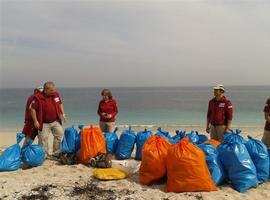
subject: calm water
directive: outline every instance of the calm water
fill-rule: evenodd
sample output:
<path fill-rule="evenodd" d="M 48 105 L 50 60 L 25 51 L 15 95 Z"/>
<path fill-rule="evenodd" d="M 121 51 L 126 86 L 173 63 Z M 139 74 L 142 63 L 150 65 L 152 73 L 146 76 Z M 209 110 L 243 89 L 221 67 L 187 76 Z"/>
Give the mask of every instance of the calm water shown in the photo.
<path fill-rule="evenodd" d="M 211 87 L 169 87 L 167 88 L 111 88 L 114 96 L 117 100 L 119 105 L 119 112 L 117 120 L 117 125 L 155 125 L 159 126 L 174 125 L 205 125 L 205 118 L 209 99 L 213 97 Z M 264 125 L 263 113 L 262 111 L 268 96 L 270 96 L 270 86 L 250 86 L 246 87 L 234 86 L 227 88 L 226 96 L 233 102 L 234 110 L 234 115 L 233 124 L 236 126 L 257 126 L 259 127 Z M 64 101 L 65 110 L 69 120 L 66 126 L 82 124 L 98 123 L 97 107 L 100 99 L 100 94 L 101 88 L 60 88 L 59 91 Z M 16 128 L 20 129 L 23 125 L 25 104 L 28 96 L 32 94 L 32 89 L 0 89 L 0 129 L 9 129 Z"/>

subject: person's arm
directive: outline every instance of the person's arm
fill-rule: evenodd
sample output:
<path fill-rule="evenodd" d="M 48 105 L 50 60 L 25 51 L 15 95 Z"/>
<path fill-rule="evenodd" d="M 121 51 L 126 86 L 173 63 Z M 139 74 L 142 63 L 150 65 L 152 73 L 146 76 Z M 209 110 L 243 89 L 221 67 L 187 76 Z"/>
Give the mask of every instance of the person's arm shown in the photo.
<path fill-rule="evenodd" d="M 97 109 L 97 114 L 101 117 L 102 116 L 101 113 L 100 108 L 100 104 L 99 102 L 98 111 Z"/>
<path fill-rule="evenodd" d="M 63 103 L 61 103 L 60 106 L 60 110 L 62 114 L 64 121 L 65 122 L 67 122 L 67 118 L 65 113 Z"/>
<path fill-rule="evenodd" d="M 225 131 L 225 133 L 229 132 L 229 129 L 230 131 L 232 125 L 233 111 L 233 107 L 230 101 L 229 100 L 226 110 L 227 125 Z"/>
<path fill-rule="evenodd" d="M 230 128 L 231 130 L 232 120 L 228 120 L 227 123 L 226 130 L 225 128 L 225 133 L 229 132 Z"/>
<path fill-rule="evenodd" d="M 265 113 L 265 119 L 269 124 L 270 122 L 270 113 L 266 112 Z"/>
<path fill-rule="evenodd" d="M 32 119 L 34 123 L 34 127 L 37 129 L 41 128 L 40 127 L 39 120 L 38 122 L 36 110 L 38 109 L 38 104 L 36 99 L 33 99 L 33 100 L 30 105 L 29 108 Z"/>
<path fill-rule="evenodd" d="M 63 115 L 65 114 L 64 109 L 64 108 L 63 104 L 60 104 L 60 110 Z"/>
<path fill-rule="evenodd" d="M 210 102 L 209 102 L 207 116 L 206 128 L 206 132 L 209 133 L 210 131 L 210 114 L 211 116 L 210 107 Z"/>
<path fill-rule="evenodd" d="M 266 102 L 264 109 L 265 116 L 265 120 L 269 123 L 270 123 L 270 100 L 269 98 Z"/>
<path fill-rule="evenodd" d="M 60 111 L 62 115 L 64 123 L 65 122 L 67 122 L 67 116 L 66 116 L 63 103 L 62 98 L 58 92 L 54 92 L 56 93 L 54 94 L 57 99 L 58 97 L 58 101 L 60 102 L 58 102 L 60 106 L 58 107 L 60 107 Z"/>
<path fill-rule="evenodd" d="M 40 125 L 37 119 L 36 110 L 32 108 L 30 108 L 31 117 L 32 117 L 34 124 L 35 128 L 38 129 L 40 128 Z"/>
<path fill-rule="evenodd" d="M 106 113 L 105 113 L 101 111 L 101 107 L 100 104 L 102 103 L 99 103 L 98 110 L 97 109 L 97 114 L 101 117 L 105 117 Z"/>
<path fill-rule="evenodd" d="M 117 103 L 115 100 L 114 109 L 114 110 L 111 114 L 110 118 L 115 118 L 118 112 L 118 108 Z"/>
<path fill-rule="evenodd" d="M 206 128 L 206 132 L 209 133 L 210 131 L 210 120 L 211 119 L 207 118 Z"/>

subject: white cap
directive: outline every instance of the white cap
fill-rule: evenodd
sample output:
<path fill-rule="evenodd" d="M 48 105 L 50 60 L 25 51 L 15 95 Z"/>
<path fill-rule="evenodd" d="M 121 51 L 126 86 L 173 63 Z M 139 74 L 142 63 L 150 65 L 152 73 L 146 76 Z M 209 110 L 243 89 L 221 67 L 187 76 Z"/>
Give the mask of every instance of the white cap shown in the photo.
<path fill-rule="evenodd" d="M 221 90 L 225 92 L 225 88 L 224 85 L 220 84 L 217 85 L 212 88 L 215 90 Z"/>
<path fill-rule="evenodd" d="M 39 92 L 43 92 L 43 88 L 44 90 L 43 86 L 39 86 L 34 89 L 38 90 Z"/>

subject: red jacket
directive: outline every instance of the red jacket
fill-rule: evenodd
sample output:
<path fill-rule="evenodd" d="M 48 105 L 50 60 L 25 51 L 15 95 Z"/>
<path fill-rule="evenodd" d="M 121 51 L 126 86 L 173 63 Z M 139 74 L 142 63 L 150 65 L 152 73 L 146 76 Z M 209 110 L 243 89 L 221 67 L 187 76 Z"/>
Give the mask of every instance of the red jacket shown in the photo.
<path fill-rule="evenodd" d="M 44 93 L 39 93 L 35 95 L 34 96 L 33 100 L 30 106 L 30 108 L 32 108 L 36 110 L 37 115 L 37 119 L 40 125 L 40 130 L 42 131 L 44 121 L 43 116 L 44 118 L 44 106 L 46 106 L 45 103 L 45 98 L 49 98 L 47 97 L 45 97 Z M 58 116 L 58 119 L 61 123 L 61 115 L 62 115 L 61 111 L 60 106 L 62 103 L 61 99 L 58 93 L 56 91 L 54 94 L 49 97 L 53 99 L 53 100 L 57 116 Z"/>
<path fill-rule="evenodd" d="M 35 94 L 31 94 L 33 95 L 29 96 L 26 104 L 25 111 L 25 123 L 29 123 L 33 122 L 33 120 L 31 116 L 30 107 L 31 104 L 34 98 Z"/>
<path fill-rule="evenodd" d="M 264 112 L 266 113 L 270 113 L 270 98 L 269 98 L 266 103 L 265 107 L 264 108 Z M 268 131 L 270 131 L 270 124 L 267 120 L 265 123 L 265 125 L 264 129 Z"/>
<path fill-rule="evenodd" d="M 105 122 L 115 122 L 117 113 L 118 113 L 117 103 L 116 100 L 112 99 L 111 99 L 106 103 L 104 100 L 100 101 L 97 113 L 98 113 L 100 117 L 100 121 Z M 106 118 L 100 114 L 103 113 L 110 114 L 113 116 L 110 119 Z"/>
<path fill-rule="evenodd" d="M 228 121 L 228 120 L 232 120 L 233 114 L 232 104 L 231 104 L 230 100 L 226 99 L 226 98 L 224 95 L 218 102 L 215 97 L 209 101 L 209 103 L 207 117 L 211 124 L 214 125 L 227 125 Z"/>

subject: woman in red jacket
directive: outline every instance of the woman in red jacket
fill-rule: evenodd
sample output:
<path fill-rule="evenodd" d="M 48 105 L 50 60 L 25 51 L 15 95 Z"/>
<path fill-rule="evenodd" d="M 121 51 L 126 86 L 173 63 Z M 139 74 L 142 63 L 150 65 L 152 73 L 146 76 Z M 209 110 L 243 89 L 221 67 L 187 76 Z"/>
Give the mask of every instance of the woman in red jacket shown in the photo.
<path fill-rule="evenodd" d="M 100 120 L 99 124 L 102 131 L 105 132 L 113 132 L 115 127 L 115 123 L 117 112 L 118 114 L 117 102 L 113 98 L 111 91 L 107 89 L 105 89 L 101 91 L 102 99 L 99 104 L 98 111 L 99 117 L 100 115 Z"/>

